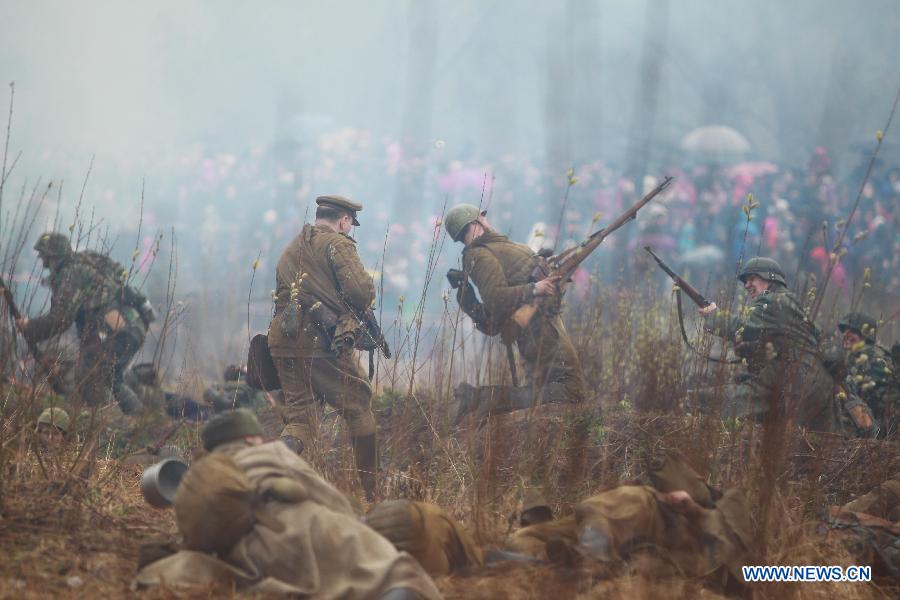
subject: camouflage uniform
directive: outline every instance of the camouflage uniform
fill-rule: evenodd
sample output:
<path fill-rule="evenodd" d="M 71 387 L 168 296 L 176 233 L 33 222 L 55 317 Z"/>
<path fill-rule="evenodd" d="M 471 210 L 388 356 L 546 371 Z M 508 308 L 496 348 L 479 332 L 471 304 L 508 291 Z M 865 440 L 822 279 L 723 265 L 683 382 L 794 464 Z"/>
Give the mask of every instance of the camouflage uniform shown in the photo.
<path fill-rule="evenodd" d="M 315 447 L 318 430 L 318 400 L 323 400 L 338 411 L 346 422 L 354 448 L 361 481 L 369 496 L 374 489 L 376 421 L 371 408 L 372 388 L 353 351 L 344 351 L 337 357 L 332 348 L 333 332 L 323 309 L 338 317 L 337 327 L 343 328 L 350 310 L 362 315 L 375 301 L 375 289 L 371 277 L 362 265 L 353 239 L 326 226 L 308 224 L 283 252 L 277 264 L 275 309 L 268 333 L 269 350 L 276 366 L 284 395 L 284 428 L 282 438 L 299 440 L 301 448 Z"/>
<path fill-rule="evenodd" d="M 888 351 L 876 343 L 875 319 L 859 313 L 850 313 L 844 317 L 839 325 L 842 332 L 847 329 L 851 329 L 863 337 L 863 341 L 850 349 L 846 356 L 847 376 L 847 385 L 859 395 L 870 408 L 877 423 L 882 431 L 886 433 L 893 431 L 896 426 L 897 411 L 900 406 L 900 389 L 894 376 L 892 358 Z"/>
<path fill-rule="evenodd" d="M 552 401 L 582 402 L 587 394 L 581 364 L 559 314 L 546 314 L 539 311 L 526 326 L 518 331 L 514 341 L 523 360 L 528 387 L 510 389 L 505 386 L 486 386 L 478 390 L 476 399 L 480 413 L 494 413 L 528 407 L 536 403 Z M 473 294 L 459 297 L 463 310 L 473 317 L 479 330 L 494 336 L 519 308 L 534 301 L 534 284 L 528 281 L 536 265 L 537 256 L 528 246 L 510 241 L 507 237 L 492 231 L 486 231 L 463 250 L 463 265 L 466 274 L 471 277 L 484 303 L 478 303 Z"/>
<path fill-rule="evenodd" d="M 69 246 L 68 238 L 55 232 L 42 235 L 35 247 L 46 263 L 49 257 L 50 274 L 46 281 L 51 291 L 51 307 L 48 313 L 30 320 L 22 333 L 29 342 L 39 342 L 64 333 L 74 322 L 80 343 L 80 352 L 76 366 L 76 395 L 86 402 L 95 405 L 105 402 L 111 390 L 123 412 L 132 413 L 141 406 L 134 393 L 125 383 L 123 378 L 126 367 L 141 347 L 147 330 L 147 325 L 141 311 L 147 300 L 123 282 L 123 276 L 126 272 L 121 265 L 102 255 L 92 252 L 73 252 Z"/>
<path fill-rule="evenodd" d="M 818 346 L 818 332 L 807 318 L 796 296 L 780 282 L 771 280 L 771 288 L 759 294 L 740 317 L 717 313 L 705 326 L 713 334 L 732 340 L 738 344 L 736 352 L 746 360 L 748 374 L 736 382 L 720 388 L 707 388 L 696 392 L 701 403 L 710 404 L 715 398 L 724 398 L 722 416 L 730 418 L 760 417 L 775 407 L 794 420 L 796 425 L 819 431 L 836 431 L 838 424 L 838 416 L 832 396 L 833 380 L 826 370 Z"/>
<path fill-rule="evenodd" d="M 164 412 L 174 419 L 185 419 L 197 422 L 206 420 L 209 416 L 209 408 L 197 402 L 190 397 L 166 391 L 161 386 L 155 366 L 151 363 L 140 363 L 133 366 L 125 372 L 125 382 L 134 391 L 145 410 L 160 413 Z"/>
<path fill-rule="evenodd" d="M 214 408 L 215 413 L 238 408 L 245 408 L 255 411 L 268 404 L 262 392 L 251 387 L 244 381 L 244 374 L 237 366 L 229 366 L 225 371 L 225 377 L 223 382 L 213 384 L 204 391 L 204 400 Z"/>

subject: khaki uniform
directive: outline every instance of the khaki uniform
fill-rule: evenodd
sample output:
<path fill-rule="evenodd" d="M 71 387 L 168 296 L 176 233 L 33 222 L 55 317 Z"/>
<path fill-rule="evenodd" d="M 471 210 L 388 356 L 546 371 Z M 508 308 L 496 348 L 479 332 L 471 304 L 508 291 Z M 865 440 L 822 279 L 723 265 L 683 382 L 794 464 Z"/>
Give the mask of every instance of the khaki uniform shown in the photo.
<path fill-rule="evenodd" d="M 321 316 L 323 307 L 338 317 L 338 326 L 348 313 L 348 307 L 358 315 L 364 314 L 375 301 L 375 291 L 372 279 L 361 263 L 353 240 L 324 226 L 307 224 L 297 238 L 284 250 L 277 264 L 275 314 L 269 328 L 268 343 L 282 386 L 285 404 L 284 413 L 285 427 L 281 435 L 295 437 L 307 448 L 316 448 L 319 413 L 317 400 L 324 401 L 337 410 L 346 422 L 354 448 L 360 479 L 367 496 L 371 498 L 374 492 L 377 463 L 375 439 L 376 425 L 371 406 L 372 388 L 353 351 L 346 351 L 339 358 L 332 352 L 330 334 Z"/>
<path fill-rule="evenodd" d="M 276 592 L 320 598 L 376 598 L 391 588 L 409 588 L 428 599 L 441 597 L 433 583 L 412 556 L 398 551 L 384 538 L 358 520 L 347 498 L 317 474 L 310 465 L 280 442 L 252 446 L 240 440 L 217 445 L 212 452 L 230 457 L 246 475 L 252 488 L 264 490 L 279 478 L 288 477 L 303 488 L 303 500 L 296 502 L 267 501 L 260 509 L 268 521 L 275 520 L 285 527 L 280 533 L 258 521 L 225 555 L 218 558 L 203 552 L 184 550 L 146 566 L 137 575 L 136 584 L 141 587 L 164 582 L 168 585 L 203 585 L 213 581 L 229 584 L 254 592 Z"/>
<path fill-rule="evenodd" d="M 393 500 L 379 503 L 365 516 L 368 525 L 389 540 L 398 550 L 407 552 L 413 556 L 432 577 L 443 576 L 468 567 L 481 567 L 484 563 L 483 552 L 474 541 L 468 531 L 436 505 L 408 500 Z"/>
<path fill-rule="evenodd" d="M 740 567 L 747 562 L 752 542 L 752 530 L 749 519 L 749 507 L 743 494 L 737 490 L 728 490 L 713 508 L 702 508 L 689 517 L 676 512 L 666 502 L 663 494 L 650 486 L 622 485 L 591 497 L 578 504 L 573 515 L 545 523 L 540 523 L 518 530 L 506 544 L 512 549 L 541 559 L 588 558 L 612 565 L 627 563 L 636 570 L 657 577 L 663 574 L 712 577 L 712 582 L 724 587 L 729 576 L 742 583 Z"/>
<path fill-rule="evenodd" d="M 510 241 L 507 237 L 488 230 L 463 250 L 464 271 L 473 281 L 483 301 L 483 305 L 475 313 L 488 321 L 479 323 L 479 329 L 495 335 L 519 307 L 534 302 L 533 286 L 528 280 L 536 265 L 537 256 L 528 246 Z M 542 401 L 546 385 L 555 384 L 562 390 L 555 398 L 580 403 L 586 396 L 586 388 L 581 365 L 575 349 L 558 314 L 550 315 L 539 311 L 525 328 L 519 331 L 515 341 L 524 363 L 528 384 L 533 387 L 536 402 Z"/>
<path fill-rule="evenodd" d="M 824 365 L 822 356 L 818 349 L 818 333 L 806 317 L 802 307 L 794 294 L 781 284 L 773 283 L 772 289 L 760 293 L 748 308 L 746 316 L 715 315 L 705 326 L 711 333 L 738 342 L 738 354 L 746 359 L 748 375 L 739 381 L 720 388 L 707 388 L 697 391 L 696 395 L 702 404 L 711 405 L 716 398 L 724 398 L 722 416 L 729 418 L 761 417 L 773 406 L 799 426 L 818 431 L 835 431 L 838 427 L 838 411 L 832 395 L 833 381 Z"/>
<path fill-rule="evenodd" d="M 334 357 L 328 333 L 316 321 L 311 308 L 319 302 L 338 315 L 347 313 L 345 303 L 360 313 L 369 308 L 375 299 L 375 290 L 370 276 L 365 270 L 358 256 L 353 239 L 325 227 L 307 224 L 301 233 L 283 252 L 277 264 L 275 314 L 270 325 L 268 337 L 270 352 L 276 364 L 285 396 L 287 432 L 312 445 L 315 439 L 315 400 L 320 398 L 339 411 L 346 420 L 352 437 L 374 434 L 375 430 L 374 416 L 371 410 L 371 387 L 355 356 Z M 298 332 L 286 331 L 285 318 L 286 310 L 291 303 L 292 287 L 299 310 Z"/>

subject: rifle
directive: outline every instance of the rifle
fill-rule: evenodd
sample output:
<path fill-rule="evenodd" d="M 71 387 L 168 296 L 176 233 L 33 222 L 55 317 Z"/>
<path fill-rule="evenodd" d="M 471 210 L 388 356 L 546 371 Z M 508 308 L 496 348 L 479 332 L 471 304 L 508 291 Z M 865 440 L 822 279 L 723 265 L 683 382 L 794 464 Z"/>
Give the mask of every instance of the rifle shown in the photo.
<path fill-rule="evenodd" d="M 680 329 L 683 340 L 688 348 L 697 354 L 711 361 L 728 364 L 736 364 L 742 361 L 739 359 L 725 359 L 709 356 L 699 351 L 692 345 L 687 336 L 684 324 L 683 311 L 680 291 L 684 291 L 691 299 L 696 304 L 701 308 L 705 308 L 711 304 L 700 292 L 676 273 L 653 252 L 651 247 L 645 246 L 644 248 L 654 259 L 660 267 L 677 285 L 676 295 L 677 309 Z"/>
<path fill-rule="evenodd" d="M 529 279 L 533 283 L 555 275 L 560 278 L 559 295 L 563 294 L 565 285 L 581 263 L 611 234 L 629 221 L 636 219 L 638 211 L 669 186 L 674 179 L 667 176 L 663 181 L 629 208 L 608 226 L 593 233 L 579 245 L 550 258 L 541 260 Z M 513 339 L 519 328 L 525 328 L 538 310 L 538 302 L 533 302 L 517 309 L 504 327 L 503 336 L 504 341 Z"/>
<path fill-rule="evenodd" d="M 683 290 L 691 299 L 691 300 L 701 308 L 704 308 L 710 305 L 710 302 L 696 289 L 675 272 L 655 254 L 650 246 L 643 247 L 653 258 L 662 270 L 673 280 L 680 290 Z"/>
<path fill-rule="evenodd" d="M 40 363 L 47 371 L 49 380 L 54 390 L 58 393 L 63 394 L 65 388 L 54 373 L 54 370 L 46 363 L 43 355 L 37 346 L 37 343 L 23 336 L 29 351 L 36 363 Z M 6 284 L 4 280 L 0 276 L 0 288 L 7 306 L 9 316 L 13 324 L 13 329 L 19 332 L 17 322 L 22 316 L 15 302 L 12 292 Z"/>

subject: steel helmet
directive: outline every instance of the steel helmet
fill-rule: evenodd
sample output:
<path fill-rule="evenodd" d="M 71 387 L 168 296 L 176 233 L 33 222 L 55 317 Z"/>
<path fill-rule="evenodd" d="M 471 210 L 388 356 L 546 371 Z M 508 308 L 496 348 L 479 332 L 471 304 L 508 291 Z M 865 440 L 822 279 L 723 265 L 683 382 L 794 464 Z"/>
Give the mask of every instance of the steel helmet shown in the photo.
<path fill-rule="evenodd" d="M 786 285 L 784 273 L 778 262 L 773 259 L 765 257 L 755 257 L 746 262 L 738 277 L 743 283 L 748 275 L 755 275 L 766 280 Z"/>
<path fill-rule="evenodd" d="M 68 237 L 60 233 L 54 232 L 48 232 L 41 235 L 34 246 L 34 250 L 43 255 L 49 257 L 59 257 L 69 255 L 72 251 L 70 241 Z"/>
<path fill-rule="evenodd" d="M 858 312 L 852 312 L 843 316 L 838 323 L 839 330 L 843 332 L 849 329 L 855 331 L 860 335 L 868 342 L 873 343 L 876 341 L 877 329 L 877 324 L 874 318 L 864 313 Z"/>
<path fill-rule="evenodd" d="M 476 206 L 469 204 L 462 204 L 452 207 L 446 214 L 444 220 L 444 224 L 448 234 L 454 241 L 461 241 L 460 238 L 466 226 L 478 219 L 478 217 L 486 214 L 486 211 L 482 211 Z"/>

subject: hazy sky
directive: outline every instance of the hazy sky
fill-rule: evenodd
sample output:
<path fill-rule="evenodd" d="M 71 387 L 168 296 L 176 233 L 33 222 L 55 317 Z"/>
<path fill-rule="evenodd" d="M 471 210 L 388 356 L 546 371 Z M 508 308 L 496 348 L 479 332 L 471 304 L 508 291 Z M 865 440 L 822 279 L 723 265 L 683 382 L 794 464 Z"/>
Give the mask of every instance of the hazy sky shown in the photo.
<path fill-rule="evenodd" d="M 374 0 L 334 2 L 18 1 L 0 1 L 0 77 L 17 85 L 14 146 L 36 150 L 49 147 L 68 153 L 149 162 L 173 145 L 200 141 L 233 145 L 272 140 L 279 111 L 318 116 L 320 122 L 366 128 L 399 137 L 408 100 L 419 81 L 410 76 L 410 46 L 420 60 L 429 40 L 432 53 L 425 63 L 432 88 L 427 137 L 486 150 L 543 153 L 548 105 L 557 94 L 570 127 L 604 138 L 607 154 L 622 154 L 637 123 L 647 123 L 646 115 L 634 114 L 642 105 L 642 61 L 647 55 L 660 66 L 655 95 L 646 103 L 654 115 L 652 127 L 657 143 L 671 143 L 692 127 L 713 119 L 740 127 L 762 153 L 773 156 L 816 143 L 829 96 L 838 105 L 835 116 L 851 121 L 859 135 L 880 125 L 900 77 L 895 57 L 900 53 L 900 4 L 892 1 L 843 2 L 818 0 L 788 2 L 682 1 L 557 2 L 443 1 L 415 10 L 411 2 Z M 648 43 L 646 31 L 655 26 L 658 34 Z M 796 132 L 783 131 L 792 122 Z"/>

